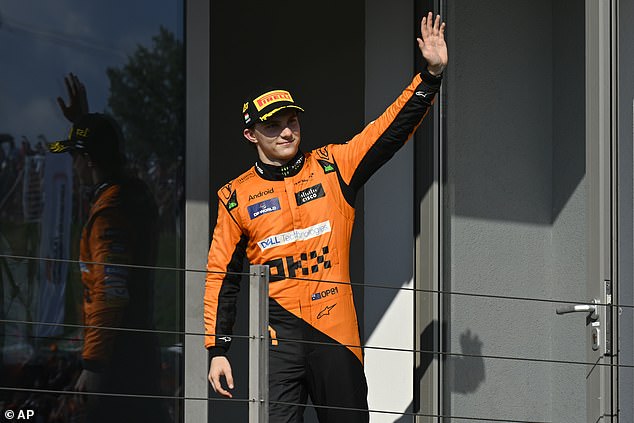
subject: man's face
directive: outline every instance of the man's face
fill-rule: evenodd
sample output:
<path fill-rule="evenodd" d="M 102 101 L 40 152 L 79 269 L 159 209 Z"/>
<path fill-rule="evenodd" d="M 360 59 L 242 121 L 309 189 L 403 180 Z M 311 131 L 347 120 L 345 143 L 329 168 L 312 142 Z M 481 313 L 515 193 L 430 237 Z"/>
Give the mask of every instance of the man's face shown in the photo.
<path fill-rule="evenodd" d="M 283 165 L 295 156 L 298 150 L 300 139 L 300 128 L 298 116 L 296 111 L 291 109 L 285 109 L 268 118 L 265 122 L 257 123 L 252 127 L 244 130 L 244 136 L 257 147 L 260 160 L 264 163 L 276 165 Z"/>
<path fill-rule="evenodd" d="M 82 152 L 74 150 L 70 153 L 73 160 L 73 167 L 81 185 L 92 185 L 92 173 L 89 164 L 89 159 L 88 155 Z"/>

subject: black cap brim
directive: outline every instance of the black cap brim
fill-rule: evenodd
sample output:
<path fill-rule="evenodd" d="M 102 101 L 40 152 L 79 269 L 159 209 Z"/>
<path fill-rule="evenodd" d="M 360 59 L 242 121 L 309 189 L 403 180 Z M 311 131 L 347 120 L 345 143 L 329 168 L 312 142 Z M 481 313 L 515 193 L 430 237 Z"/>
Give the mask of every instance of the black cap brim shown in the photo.
<path fill-rule="evenodd" d="M 263 122 L 267 120 L 270 117 L 285 109 L 290 108 L 296 109 L 304 113 L 304 109 L 294 104 L 287 104 L 289 105 L 284 105 L 272 110 L 268 112 L 264 115 L 260 117 L 260 121 Z"/>

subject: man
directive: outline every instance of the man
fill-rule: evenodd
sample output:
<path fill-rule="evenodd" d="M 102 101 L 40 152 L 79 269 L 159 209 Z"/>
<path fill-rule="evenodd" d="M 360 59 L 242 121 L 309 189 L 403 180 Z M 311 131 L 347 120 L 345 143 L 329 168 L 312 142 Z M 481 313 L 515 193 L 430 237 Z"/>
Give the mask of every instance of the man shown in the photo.
<path fill-rule="evenodd" d="M 73 159 L 73 166 L 81 186 L 92 188 L 88 217 L 83 227 L 80 246 L 80 267 L 84 293 L 83 305 L 85 329 L 82 356 L 83 368 L 75 384 L 75 390 L 96 393 L 139 395 L 158 395 L 160 360 L 157 340 L 154 334 L 142 331 L 153 329 L 153 270 L 149 267 L 155 264 L 158 235 L 157 210 L 153 197 L 144 183 L 126 174 L 123 156 L 120 151 L 121 137 L 120 129 L 114 120 L 100 113 L 83 113 L 78 105 L 83 87 L 72 74 L 66 81 L 75 113 L 61 101 L 60 105 L 66 117 L 74 123 L 67 139 L 49 144 L 48 148 L 51 153 L 70 153 Z M 160 401 L 130 397 L 88 395 L 86 401 L 88 422 L 162 422 L 166 416 Z M 141 331 L 112 330 L 107 328 L 121 328 Z"/>
<path fill-rule="evenodd" d="M 226 354 L 230 344 L 236 309 L 235 303 L 240 277 L 230 272 L 241 272 L 244 256 L 253 264 L 269 264 L 271 273 L 269 329 L 271 333 L 269 394 L 271 422 L 301 422 L 307 397 L 315 404 L 320 422 L 367 422 L 369 418 L 367 410 L 367 391 L 356 316 L 349 279 L 349 246 L 354 217 L 354 200 L 356 193 L 372 174 L 400 148 L 413 133 L 427 112 L 440 86 L 442 73 L 447 63 L 447 50 L 444 38 L 444 24 L 430 13 L 421 21 L 421 38 L 417 39 L 420 50 L 428 65 L 426 71 L 418 75 L 386 112 L 346 144 L 332 144 L 305 154 L 299 150 L 300 136 L 299 113 L 304 111 L 286 90 L 273 90 L 249 99 L 243 107 L 244 137 L 256 147 L 259 156 L 255 166 L 220 189 L 218 217 L 208 257 L 205 297 L 206 346 L 211 356 L 209 379 L 214 390 L 222 396 L 231 397 L 233 386 L 232 370 Z M 221 377 L 225 377 L 229 391 L 221 383 Z"/>

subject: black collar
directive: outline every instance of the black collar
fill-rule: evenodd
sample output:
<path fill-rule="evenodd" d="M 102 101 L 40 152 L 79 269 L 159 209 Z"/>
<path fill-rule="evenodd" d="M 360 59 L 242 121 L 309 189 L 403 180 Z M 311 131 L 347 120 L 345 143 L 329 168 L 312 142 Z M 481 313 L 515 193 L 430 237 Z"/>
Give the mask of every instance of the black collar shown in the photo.
<path fill-rule="evenodd" d="M 256 161 L 255 166 L 256 171 L 259 176 L 267 180 L 280 181 L 287 177 L 291 177 L 299 173 L 303 167 L 305 160 L 304 154 L 299 149 L 297 153 L 293 158 L 283 165 L 279 166 L 262 163 L 260 160 Z"/>

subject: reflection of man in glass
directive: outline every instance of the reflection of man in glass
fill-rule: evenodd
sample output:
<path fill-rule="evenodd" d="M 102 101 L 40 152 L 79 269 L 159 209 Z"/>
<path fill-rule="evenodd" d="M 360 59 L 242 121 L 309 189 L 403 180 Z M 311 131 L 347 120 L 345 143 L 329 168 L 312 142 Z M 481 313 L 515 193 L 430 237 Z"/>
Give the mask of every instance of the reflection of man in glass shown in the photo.
<path fill-rule="evenodd" d="M 86 326 L 82 356 L 83 369 L 75 385 L 76 390 L 101 393 L 157 395 L 159 385 L 159 353 L 157 340 L 152 333 L 126 330 L 110 330 L 104 328 L 153 329 L 153 269 L 135 266 L 155 266 L 157 242 L 157 210 L 153 197 L 143 182 L 138 179 L 127 175 L 120 150 L 122 139 L 119 126 L 111 118 L 99 113 L 87 113 L 77 117 L 68 115 L 70 108 L 64 108 L 63 101 L 60 105 L 68 119 L 74 122 L 68 139 L 48 144 L 49 151 L 55 153 L 69 152 L 73 158 L 73 166 L 81 185 L 94 187 L 88 217 L 82 232 L 80 250 L 80 263 L 82 282 L 84 286 L 83 312 Z M 159 402 L 129 397 L 89 395 L 87 399 L 87 422 L 161 422 Z M 72 75 L 69 86 L 72 101 L 77 100 L 70 88 L 80 86 Z"/>

